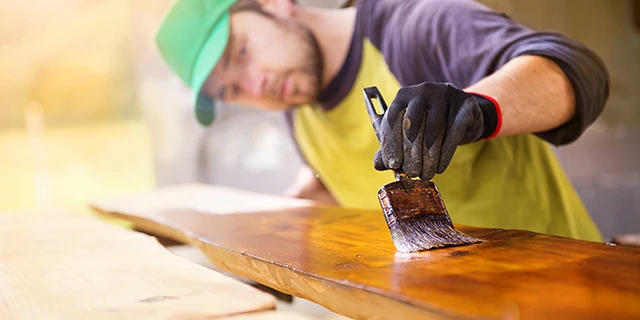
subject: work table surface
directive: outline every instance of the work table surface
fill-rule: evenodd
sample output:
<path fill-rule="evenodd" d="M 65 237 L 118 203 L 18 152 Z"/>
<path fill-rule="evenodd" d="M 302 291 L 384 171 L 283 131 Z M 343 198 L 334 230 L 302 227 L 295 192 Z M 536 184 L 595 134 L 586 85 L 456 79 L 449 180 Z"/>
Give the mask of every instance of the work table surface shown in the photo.
<path fill-rule="evenodd" d="M 457 226 L 460 231 L 487 241 L 478 244 L 406 254 L 396 252 L 381 212 L 349 210 L 294 201 L 290 205 L 282 198 L 282 208 L 271 207 L 267 210 L 249 210 L 245 207 L 252 202 L 253 194 L 238 192 L 232 198 L 226 188 L 203 187 L 208 204 L 187 199 L 182 209 L 176 204 L 145 211 L 127 209 L 150 199 L 142 197 L 108 201 L 94 205 L 102 214 L 132 220 L 139 229 L 199 246 L 215 264 L 224 269 L 249 278 L 284 292 L 312 300 L 346 316 L 361 318 L 427 317 L 432 318 L 505 318 L 538 319 L 542 318 L 609 319 L 640 318 L 640 249 L 582 241 L 516 230 L 491 229 Z M 241 214 L 228 209 L 238 198 L 243 200 Z M 226 208 L 224 214 L 216 214 L 216 204 Z M 256 204 L 259 208 L 261 196 L 256 196 Z"/>
<path fill-rule="evenodd" d="M 0 213 L 0 319 L 193 319 L 237 317 L 244 319 L 299 319 L 303 316 L 275 311 L 275 300 L 272 296 L 231 278 L 178 257 L 163 247 L 152 237 L 111 225 L 93 218 L 69 215 L 59 211 L 38 211 L 25 213 Z"/>

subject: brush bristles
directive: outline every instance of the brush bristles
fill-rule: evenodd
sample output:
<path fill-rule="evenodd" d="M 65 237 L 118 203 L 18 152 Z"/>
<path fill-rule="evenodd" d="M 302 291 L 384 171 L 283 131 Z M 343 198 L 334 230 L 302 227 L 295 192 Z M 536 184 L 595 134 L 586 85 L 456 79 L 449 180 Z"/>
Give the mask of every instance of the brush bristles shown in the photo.
<path fill-rule="evenodd" d="M 484 241 L 467 235 L 455 229 L 449 219 L 436 218 L 432 219 L 419 219 L 413 220 L 397 221 L 389 227 L 394 244 L 397 250 L 404 252 L 412 252 L 436 248 L 469 244 L 475 243 Z"/>

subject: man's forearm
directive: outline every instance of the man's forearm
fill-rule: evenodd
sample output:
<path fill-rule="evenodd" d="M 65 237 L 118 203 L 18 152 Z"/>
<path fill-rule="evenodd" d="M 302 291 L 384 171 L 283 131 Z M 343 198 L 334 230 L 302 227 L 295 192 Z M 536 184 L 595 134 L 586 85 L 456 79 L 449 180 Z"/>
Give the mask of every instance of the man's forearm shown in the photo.
<path fill-rule="evenodd" d="M 465 89 L 465 91 L 478 93 L 490 96 L 499 103 L 502 114 L 502 128 L 497 136 L 505 136 L 526 133 L 541 132 L 555 128 L 565 123 L 574 115 L 576 110 L 574 92 L 571 84 L 567 77 L 557 64 L 550 60 L 539 56 L 520 56 L 510 61 L 493 74 Z"/>
<path fill-rule="evenodd" d="M 319 180 L 308 167 L 302 167 L 298 175 L 297 180 L 288 190 L 284 192 L 285 196 L 311 200 L 338 206 L 339 205 L 335 199 L 320 180 Z"/>

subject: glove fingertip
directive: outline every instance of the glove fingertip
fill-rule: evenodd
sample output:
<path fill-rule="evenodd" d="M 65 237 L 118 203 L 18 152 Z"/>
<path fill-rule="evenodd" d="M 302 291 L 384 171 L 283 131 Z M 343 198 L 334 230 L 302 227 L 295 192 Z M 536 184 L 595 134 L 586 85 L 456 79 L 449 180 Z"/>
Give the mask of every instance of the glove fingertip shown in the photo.
<path fill-rule="evenodd" d="M 444 173 L 444 172 L 448 166 L 448 163 L 442 163 L 440 164 L 439 164 L 436 172 L 437 174 L 441 174 Z"/>
<path fill-rule="evenodd" d="M 457 149 L 458 142 L 456 140 L 458 139 L 448 139 L 443 145 L 441 156 L 438 162 L 437 167 L 437 173 L 443 173 L 449 165 Z M 452 135 L 455 136 L 457 135 Z"/>
<path fill-rule="evenodd" d="M 435 175 L 435 173 L 434 172 L 426 173 L 423 172 L 420 176 L 420 179 L 426 181 L 430 181 Z"/>
<path fill-rule="evenodd" d="M 420 170 L 420 169 L 418 166 L 406 165 L 401 169 L 410 177 L 415 177 L 419 176 Z"/>
<path fill-rule="evenodd" d="M 396 170 L 400 168 L 401 164 L 401 163 L 397 158 L 393 157 L 390 157 L 388 161 L 388 167 L 391 169 Z"/>
<path fill-rule="evenodd" d="M 383 171 L 388 169 L 387 168 L 384 163 L 381 153 L 379 149 L 374 156 L 374 168 L 379 171 Z"/>

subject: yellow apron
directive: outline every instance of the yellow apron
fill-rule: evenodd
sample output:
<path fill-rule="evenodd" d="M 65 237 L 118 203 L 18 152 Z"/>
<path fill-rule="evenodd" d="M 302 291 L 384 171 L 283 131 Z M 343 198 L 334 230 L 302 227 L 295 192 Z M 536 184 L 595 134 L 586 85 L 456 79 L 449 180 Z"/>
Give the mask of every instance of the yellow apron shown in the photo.
<path fill-rule="evenodd" d="M 436 176 L 433 180 L 438 186 L 454 223 L 482 227 L 520 229 L 592 241 L 602 241 L 602 237 L 547 143 L 530 134 L 481 141 L 459 147 L 445 173 Z M 308 105 L 296 109 L 293 116 L 294 136 L 307 162 L 339 203 L 346 208 L 380 209 L 376 194 L 380 187 L 394 180 L 393 172 L 389 171 L 380 172 L 373 169 L 373 155 L 379 147 L 365 108 L 362 92 L 362 87 L 377 86 L 389 104 L 401 86 L 389 69 L 382 54 L 365 38 L 359 73 L 350 92 L 336 107 L 328 111 L 321 108 Z"/>

